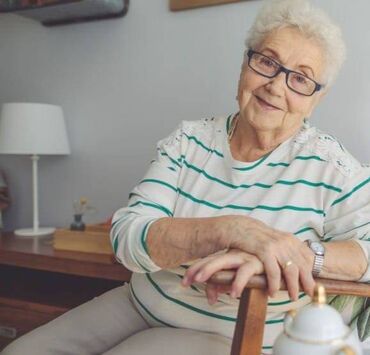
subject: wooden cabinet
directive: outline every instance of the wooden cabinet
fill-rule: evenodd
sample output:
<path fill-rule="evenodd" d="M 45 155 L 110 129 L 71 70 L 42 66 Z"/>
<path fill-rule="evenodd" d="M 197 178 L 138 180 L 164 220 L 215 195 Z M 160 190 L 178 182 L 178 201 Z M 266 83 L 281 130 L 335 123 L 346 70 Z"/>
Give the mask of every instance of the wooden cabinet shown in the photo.
<path fill-rule="evenodd" d="M 1 235 L 0 240 L 0 350 L 14 339 L 51 320 L 69 310 L 111 289 L 119 286 L 130 279 L 131 273 L 121 265 L 115 262 L 112 256 L 86 253 L 54 251 L 51 238 L 41 239 L 37 241 L 19 238 L 10 233 Z"/>

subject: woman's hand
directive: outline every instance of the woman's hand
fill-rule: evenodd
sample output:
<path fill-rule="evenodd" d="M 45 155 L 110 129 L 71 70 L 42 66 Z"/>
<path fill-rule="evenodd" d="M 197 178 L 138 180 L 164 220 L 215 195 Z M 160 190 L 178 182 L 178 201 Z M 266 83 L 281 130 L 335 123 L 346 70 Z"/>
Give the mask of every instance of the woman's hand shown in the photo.
<path fill-rule="evenodd" d="M 236 269 L 236 276 L 231 286 L 215 285 L 207 283 L 206 289 L 206 293 L 209 304 L 215 303 L 220 293 L 229 293 L 232 298 L 240 297 L 242 292 L 249 280 L 254 275 L 264 273 L 264 268 L 262 262 L 255 256 L 242 251 L 240 250 L 232 249 L 225 253 L 226 254 L 211 255 L 200 260 L 192 265 L 185 273 L 182 283 L 184 286 L 188 286 L 195 282 L 207 282 L 212 275 L 219 271 L 229 269 Z"/>
<path fill-rule="evenodd" d="M 314 256 L 311 250 L 295 236 L 291 233 L 283 232 L 269 227 L 262 222 L 252 218 L 244 216 L 226 216 L 223 222 L 226 229 L 229 240 L 229 248 L 234 249 L 238 249 L 254 255 L 263 263 L 267 279 L 269 294 L 272 298 L 279 289 L 282 277 L 284 277 L 290 297 L 294 300 L 298 299 L 299 285 L 300 283 L 304 292 L 312 296 L 315 283 L 312 274 Z"/>

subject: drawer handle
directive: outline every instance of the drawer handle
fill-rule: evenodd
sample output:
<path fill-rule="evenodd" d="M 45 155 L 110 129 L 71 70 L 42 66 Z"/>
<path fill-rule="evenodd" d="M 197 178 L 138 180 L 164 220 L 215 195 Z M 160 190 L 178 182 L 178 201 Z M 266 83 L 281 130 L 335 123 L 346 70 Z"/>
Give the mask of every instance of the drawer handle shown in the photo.
<path fill-rule="evenodd" d="M 17 334 L 17 332 L 16 328 L 9 327 L 0 325 L 0 336 L 13 339 L 16 338 Z"/>

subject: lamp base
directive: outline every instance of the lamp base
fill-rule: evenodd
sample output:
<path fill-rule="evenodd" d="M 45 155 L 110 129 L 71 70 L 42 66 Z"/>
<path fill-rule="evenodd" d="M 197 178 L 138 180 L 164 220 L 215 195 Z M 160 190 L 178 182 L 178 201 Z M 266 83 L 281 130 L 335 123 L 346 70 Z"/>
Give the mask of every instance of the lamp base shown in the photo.
<path fill-rule="evenodd" d="M 15 235 L 23 237 L 29 237 L 42 236 L 49 235 L 54 233 L 56 229 L 51 227 L 47 227 L 49 228 L 41 228 L 35 229 L 31 228 L 21 229 L 15 230 L 14 233 Z"/>

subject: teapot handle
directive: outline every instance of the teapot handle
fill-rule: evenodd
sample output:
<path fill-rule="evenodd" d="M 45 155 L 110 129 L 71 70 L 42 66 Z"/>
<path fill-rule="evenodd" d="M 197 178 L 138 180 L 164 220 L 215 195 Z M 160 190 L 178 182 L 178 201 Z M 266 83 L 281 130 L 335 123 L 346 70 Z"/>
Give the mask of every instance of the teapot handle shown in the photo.
<path fill-rule="evenodd" d="M 351 347 L 346 345 L 347 346 L 344 346 L 338 350 L 335 354 L 336 355 L 355 355 L 357 354 Z"/>

